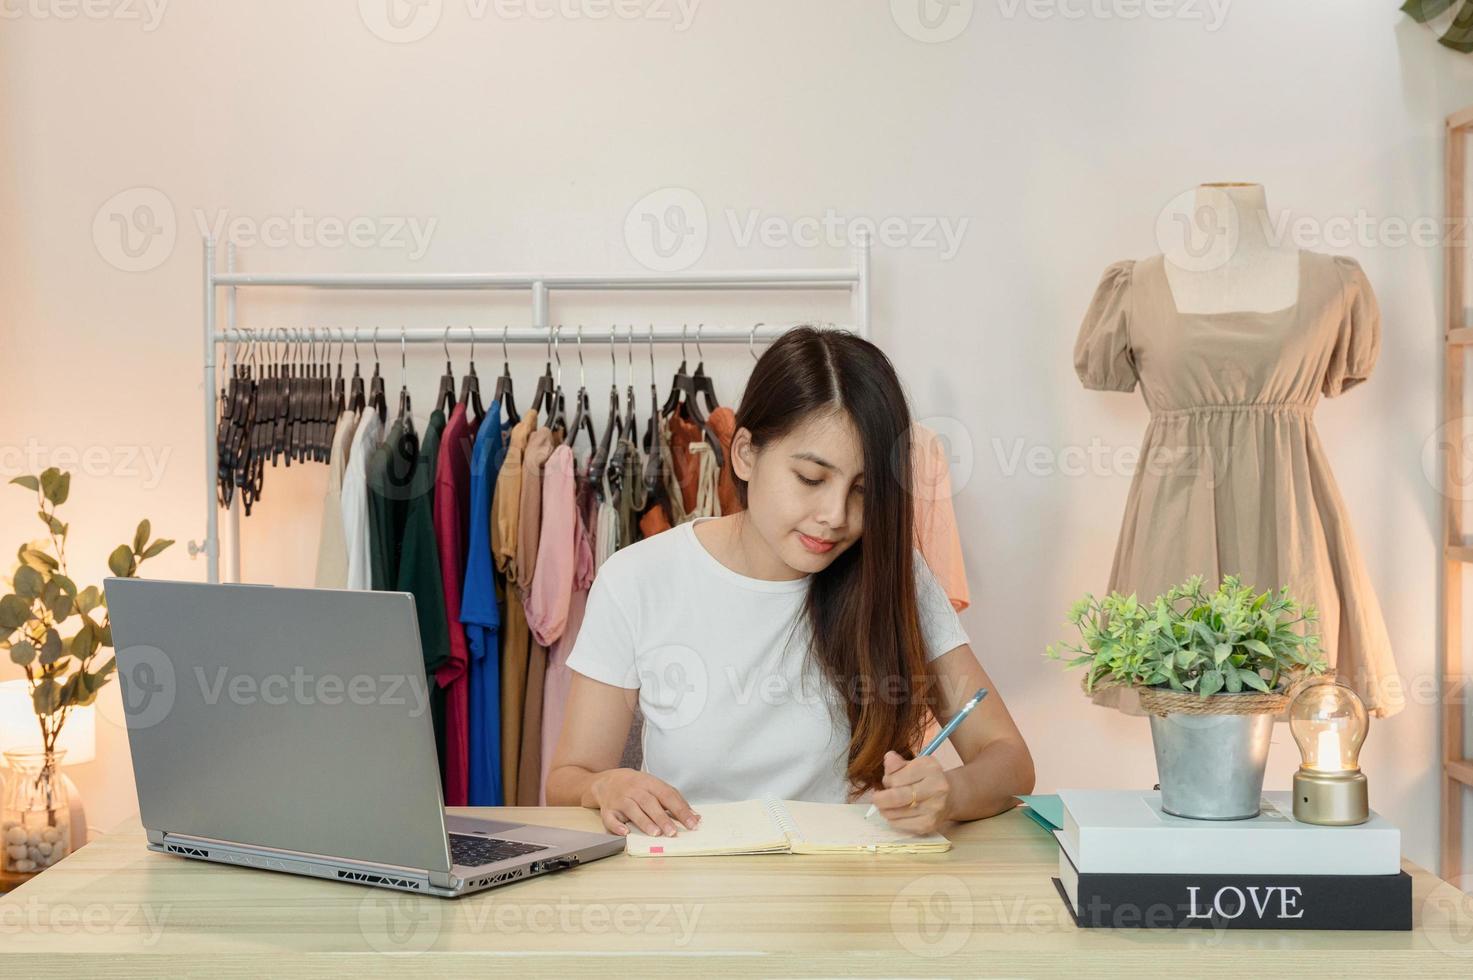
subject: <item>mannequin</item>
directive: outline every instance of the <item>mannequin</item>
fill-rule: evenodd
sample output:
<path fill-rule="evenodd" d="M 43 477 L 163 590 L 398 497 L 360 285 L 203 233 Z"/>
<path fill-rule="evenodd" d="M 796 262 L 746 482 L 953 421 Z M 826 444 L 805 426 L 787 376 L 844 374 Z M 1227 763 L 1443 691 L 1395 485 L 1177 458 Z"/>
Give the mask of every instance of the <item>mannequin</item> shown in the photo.
<path fill-rule="evenodd" d="M 1276 312 L 1294 306 L 1299 299 L 1300 250 L 1270 236 L 1273 225 L 1268 215 L 1263 185 L 1249 183 L 1204 183 L 1196 189 L 1191 225 L 1192 245 L 1205 238 L 1200 248 L 1190 248 L 1187 240 L 1173 241 L 1174 231 L 1162 235 L 1166 275 L 1177 310 L 1184 314 L 1213 314 L 1229 312 Z"/>

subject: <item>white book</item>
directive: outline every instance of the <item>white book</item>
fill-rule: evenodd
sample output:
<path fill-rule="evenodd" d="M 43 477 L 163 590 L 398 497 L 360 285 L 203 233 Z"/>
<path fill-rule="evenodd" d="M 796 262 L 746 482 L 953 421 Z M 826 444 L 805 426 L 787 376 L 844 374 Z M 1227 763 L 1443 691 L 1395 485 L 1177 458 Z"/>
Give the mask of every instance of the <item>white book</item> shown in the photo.
<path fill-rule="evenodd" d="M 892 829 L 880 814 L 866 819 L 867 804 L 831 804 L 766 798 L 727 803 L 694 804 L 702 819 L 695 830 L 681 828 L 676 837 L 649 836 L 631 828 L 626 841 L 626 854 L 639 857 L 666 857 L 774 853 L 802 854 L 920 852 L 943 851 L 950 848 L 950 841 L 940 834 L 916 835 Z"/>
<path fill-rule="evenodd" d="M 1059 839 L 1080 873 L 1375 875 L 1396 875 L 1401 869 L 1400 829 L 1373 811 L 1367 823 L 1334 828 L 1295 821 L 1290 791 L 1264 792 L 1261 813 L 1252 819 L 1219 821 L 1182 818 L 1163 811 L 1160 791 L 1116 790 L 1060 790 L 1065 822 Z"/>

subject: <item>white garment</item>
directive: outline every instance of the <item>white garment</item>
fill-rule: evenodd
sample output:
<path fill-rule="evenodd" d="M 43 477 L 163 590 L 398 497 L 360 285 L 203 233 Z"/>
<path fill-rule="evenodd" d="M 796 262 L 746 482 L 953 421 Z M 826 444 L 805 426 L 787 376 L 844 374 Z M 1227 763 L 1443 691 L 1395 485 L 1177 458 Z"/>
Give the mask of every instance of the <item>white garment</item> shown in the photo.
<path fill-rule="evenodd" d="M 348 448 L 356 429 L 357 417 L 351 409 L 345 408 L 337 420 L 330 451 L 328 485 L 323 508 L 315 584 L 319 588 L 345 588 L 347 579 L 347 552 L 341 499 L 343 478 L 348 458 Z"/>
<path fill-rule="evenodd" d="M 643 717 L 643 769 L 673 785 L 693 804 L 768 797 L 843 803 L 849 798 L 846 771 L 849 728 L 842 702 L 834 704 L 815 668 L 804 670 L 808 656 L 803 604 L 810 577 L 778 582 L 751 578 L 726 567 L 701 544 L 693 529 L 702 517 L 617 551 L 597 573 L 568 668 L 606 684 L 637 690 Z M 956 614 L 919 552 L 914 552 L 919 609 L 928 660 L 969 642 Z"/>
<path fill-rule="evenodd" d="M 371 590 L 371 574 L 370 553 L 371 549 L 366 468 L 371 453 L 382 441 L 384 428 L 377 412 L 371 405 L 364 409 L 353 436 L 343 479 L 342 494 L 342 520 L 346 544 L 347 562 L 346 589 Z"/>

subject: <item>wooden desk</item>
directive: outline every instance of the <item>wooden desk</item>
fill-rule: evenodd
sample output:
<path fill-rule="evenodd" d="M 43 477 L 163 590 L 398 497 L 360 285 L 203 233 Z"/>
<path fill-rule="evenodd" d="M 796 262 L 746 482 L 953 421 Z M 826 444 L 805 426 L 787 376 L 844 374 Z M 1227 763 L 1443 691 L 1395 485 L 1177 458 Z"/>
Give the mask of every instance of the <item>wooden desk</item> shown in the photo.
<path fill-rule="evenodd" d="M 955 847 L 946 854 L 877 856 L 766 856 L 671 859 L 608 858 L 577 869 L 452 901 L 148 853 L 137 824 L 105 835 L 0 900 L 0 947 L 8 975 L 211 976 L 403 975 L 412 972 L 587 975 L 661 974 L 904 975 L 1242 976 L 1259 975 L 1473 976 L 1473 900 L 1414 864 L 1415 932 L 1370 932 L 1078 930 L 1070 921 L 1050 880 L 1057 867 L 1057 846 L 1021 812 L 949 828 Z M 466 810 L 596 831 L 596 814 L 577 808 Z"/>

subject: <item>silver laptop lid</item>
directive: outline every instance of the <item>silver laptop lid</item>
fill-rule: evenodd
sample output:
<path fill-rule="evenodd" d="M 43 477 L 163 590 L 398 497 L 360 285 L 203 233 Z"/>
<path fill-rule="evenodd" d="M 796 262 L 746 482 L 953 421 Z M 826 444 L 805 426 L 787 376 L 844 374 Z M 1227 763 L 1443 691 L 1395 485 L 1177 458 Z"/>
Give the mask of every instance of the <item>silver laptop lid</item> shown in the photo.
<path fill-rule="evenodd" d="M 450 868 L 437 758 L 413 597 L 407 593 L 323 590 L 109 578 L 104 581 L 143 825 L 154 830 L 446 873 Z"/>

